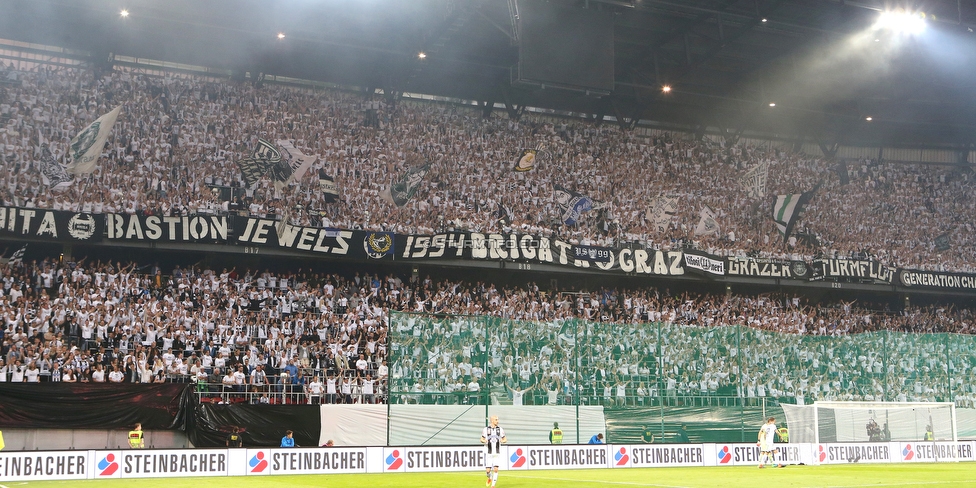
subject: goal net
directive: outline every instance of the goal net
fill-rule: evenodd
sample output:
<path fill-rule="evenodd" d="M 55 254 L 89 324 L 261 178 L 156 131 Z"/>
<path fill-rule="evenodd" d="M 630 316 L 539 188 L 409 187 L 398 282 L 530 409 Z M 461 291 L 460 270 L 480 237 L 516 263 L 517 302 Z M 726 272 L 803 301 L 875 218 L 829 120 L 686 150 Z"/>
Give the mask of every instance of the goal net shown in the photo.
<path fill-rule="evenodd" d="M 897 441 L 909 442 L 928 441 L 953 442 L 958 441 L 955 406 L 952 402 L 816 402 L 811 405 L 793 405 L 783 404 L 789 435 L 789 442 L 808 443 L 853 442 L 874 442 Z"/>

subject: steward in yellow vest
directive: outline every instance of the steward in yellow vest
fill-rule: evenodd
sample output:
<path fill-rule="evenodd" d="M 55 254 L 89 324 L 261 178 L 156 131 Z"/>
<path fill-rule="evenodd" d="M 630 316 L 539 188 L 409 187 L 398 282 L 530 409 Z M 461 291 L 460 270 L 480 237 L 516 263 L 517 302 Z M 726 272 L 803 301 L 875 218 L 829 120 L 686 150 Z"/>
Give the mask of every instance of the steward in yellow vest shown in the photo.
<path fill-rule="evenodd" d="M 130 448 L 135 449 L 141 449 L 145 447 L 144 442 L 144 433 L 142 429 L 141 423 L 136 423 L 133 430 L 129 431 L 128 436 L 128 440 Z"/>
<path fill-rule="evenodd" d="M 549 435 L 549 439 L 551 444 L 562 444 L 563 437 L 563 433 L 561 429 L 559 429 L 558 424 L 554 422 L 554 428 L 550 431 Z"/>

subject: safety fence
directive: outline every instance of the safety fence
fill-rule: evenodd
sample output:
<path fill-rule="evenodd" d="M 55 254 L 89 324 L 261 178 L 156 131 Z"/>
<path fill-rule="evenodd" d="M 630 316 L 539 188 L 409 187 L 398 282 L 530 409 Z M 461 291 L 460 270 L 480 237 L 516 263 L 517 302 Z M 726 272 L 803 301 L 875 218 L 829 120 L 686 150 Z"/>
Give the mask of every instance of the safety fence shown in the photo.
<path fill-rule="evenodd" d="M 779 333 L 742 326 L 709 327 L 663 323 L 618 324 L 580 320 L 520 321 L 495 317 L 392 313 L 389 330 L 389 402 L 395 404 L 490 405 L 558 405 L 603 406 L 609 418 L 633 419 L 623 430 L 635 430 L 650 422 L 659 426 L 659 435 L 666 439 L 677 439 L 681 422 L 671 422 L 671 412 L 689 408 L 708 408 L 740 412 L 740 418 L 728 418 L 727 430 L 741 430 L 742 441 L 753 437 L 756 423 L 770 406 L 778 413 L 780 403 L 802 404 L 820 400 L 845 401 L 949 401 L 961 408 L 972 408 L 976 393 L 976 336 L 954 334 L 913 334 L 887 331 L 841 336 L 819 336 Z M 628 411 L 654 412 L 648 415 L 628 415 Z"/>

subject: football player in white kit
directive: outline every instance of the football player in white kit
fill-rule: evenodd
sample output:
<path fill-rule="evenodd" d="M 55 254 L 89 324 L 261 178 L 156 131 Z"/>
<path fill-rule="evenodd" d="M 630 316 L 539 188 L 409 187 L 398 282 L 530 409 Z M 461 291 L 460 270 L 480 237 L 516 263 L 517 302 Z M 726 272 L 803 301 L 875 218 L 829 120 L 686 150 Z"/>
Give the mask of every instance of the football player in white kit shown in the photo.
<path fill-rule="evenodd" d="M 489 418 L 490 424 L 482 430 L 481 443 L 485 445 L 485 449 L 486 459 L 485 463 L 487 480 L 486 481 L 486 486 L 494 487 L 497 481 L 499 465 L 501 460 L 500 449 L 502 444 L 507 443 L 507 440 L 504 429 L 498 425 L 498 417 L 494 415 Z"/>
<path fill-rule="evenodd" d="M 774 445 L 776 432 L 775 417 L 769 417 L 766 422 L 761 428 L 758 434 L 758 440 L 757 445 L 760 449 L 759 464 L 759 468 L 764 468 L 765 461 L 774 462 L 774 453 L 776 449 Z M 778 464 L 777 467 L 782 468 L 784 464 Z"/>

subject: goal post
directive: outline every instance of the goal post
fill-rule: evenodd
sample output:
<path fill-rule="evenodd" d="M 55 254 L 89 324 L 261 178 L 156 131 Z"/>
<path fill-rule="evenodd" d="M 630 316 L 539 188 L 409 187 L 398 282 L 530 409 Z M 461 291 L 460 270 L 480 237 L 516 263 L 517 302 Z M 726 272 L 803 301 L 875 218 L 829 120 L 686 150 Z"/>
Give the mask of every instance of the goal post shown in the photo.
<path fill-rule="evenodd" d="M 951 402 L 818 402 L 808 405 L 796 405 L 782 404 L 789 433 L 789 441 L 801 443 L 860 442 L 882 442 L 891 441 L 914 442 L 928 441 L 953 443 L 958 441 L 955 404 Z"/>

